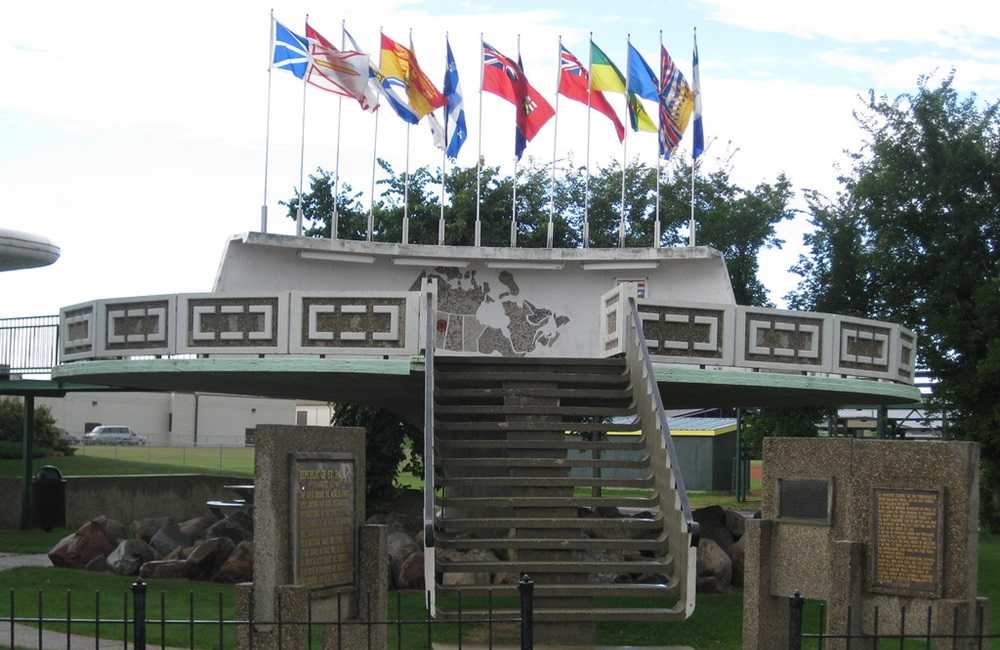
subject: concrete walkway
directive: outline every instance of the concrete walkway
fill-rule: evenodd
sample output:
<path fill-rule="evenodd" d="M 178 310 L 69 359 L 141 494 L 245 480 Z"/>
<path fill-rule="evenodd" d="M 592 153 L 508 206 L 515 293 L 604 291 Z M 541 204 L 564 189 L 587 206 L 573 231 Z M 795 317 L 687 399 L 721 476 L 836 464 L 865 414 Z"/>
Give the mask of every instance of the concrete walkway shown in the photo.
<path fill-rule="evenodd" d="M 38 628 L 22 624 L 14 624 L 14 648 L 40 650 L 64 650 L 68 648 L 72 650 L 117 650 L 125 648 L 125 643 L 120 640 L 102 640 L 98 643 L 93 637 L 71 634 L 68 645 L 66 633 L 49 630 L 42 630 L 41 643 L 39 643 Z M 11 641 L 11 627 L 9 622 L 0 622 L 0 648 L 9 648 Z M 149 643 L 146 647 L 153 650 L 159 649 L 161 645 Z M 185 650 L 180 648 L 173 648 L 168 646 L 166 650 Z M 128 648 L 132 646 L 130 638 Z"/>
<path fill-rule="evenodd" d="M 46 554 L 22 554 L 6 553 L 0 552 L 0 571 L 21 567 L 47 567 L 52 565 Z"/>

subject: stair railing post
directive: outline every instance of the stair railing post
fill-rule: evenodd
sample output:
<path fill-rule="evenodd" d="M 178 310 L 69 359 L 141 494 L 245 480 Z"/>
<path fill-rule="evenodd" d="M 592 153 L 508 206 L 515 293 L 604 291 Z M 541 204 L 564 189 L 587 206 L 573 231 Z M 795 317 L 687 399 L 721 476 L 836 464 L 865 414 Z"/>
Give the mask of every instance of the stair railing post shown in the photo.
<path fill-rule="evenodd" d="M 133 646 L 134 650 L 146 650 L 146 593 L 147 585 L 140 577 L 136 582 L 132 583 L 131 588 L 133 599 Z"/>
<path fill-rule="evenodd" d="M 521 650 L 533 650 L 533 597 L 534 581 L 526 574 L 522 574 L 518 584 L 518 590 L 520 599 L 521 621 L 521 631 L 520 636 L 521 646 Z"/>
<path fill-rule="evenodd" d="M 424 398 L 424 491 L 423 514 L 425 587 L 427 598 L 429 616 L 434 616 L 436 604 L 435 593 L 435 558 L 434 525 L 435 508 L 434 497 L 435 484 L 434 463 L 434 379 L 435 375 L 434 364 L 436 307 L 435 302 L 436 284 L 434 280 L 424 280 L 422 297 L 425 314 L 425 375 Z"/>
<path fill-rule="evenodd" d="M 801 650 L 802 646 L 802 623 L 804 599 L 801 593 L 796 590 L 789 601 L 790 612 L 789 621 L 789 650 Z"/>

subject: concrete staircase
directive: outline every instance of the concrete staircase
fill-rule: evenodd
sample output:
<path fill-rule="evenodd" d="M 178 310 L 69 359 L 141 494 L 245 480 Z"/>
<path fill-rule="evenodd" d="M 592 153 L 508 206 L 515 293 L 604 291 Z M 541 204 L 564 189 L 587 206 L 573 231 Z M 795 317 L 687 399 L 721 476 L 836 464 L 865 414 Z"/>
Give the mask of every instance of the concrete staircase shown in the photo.
<path fill-rule="evenodd" d="M 501 614 L 516 601 L 516 579 L 525 572 L 535 581 L 535 618 L 539 621 L 655 620 L 688 618 L 694 607 L 692 535 L 680 507 L 684 484 L 674 477 L 658 426 L 650 426 L 663 407 L 634 368 L 638 359 L 627 356 L 607 359 L 511 358 L 436 356 L 433 360 L 433 462 L 434 498 L 433 543 L 435 548 L 432 591 L 438 617 L 457 616 L 456 601 L 464 597 L 463 616 L 472 616 L 469 603 L 499 603 L 493 613 Z M 640 430 L 642 435 L 615 435 Z"/>

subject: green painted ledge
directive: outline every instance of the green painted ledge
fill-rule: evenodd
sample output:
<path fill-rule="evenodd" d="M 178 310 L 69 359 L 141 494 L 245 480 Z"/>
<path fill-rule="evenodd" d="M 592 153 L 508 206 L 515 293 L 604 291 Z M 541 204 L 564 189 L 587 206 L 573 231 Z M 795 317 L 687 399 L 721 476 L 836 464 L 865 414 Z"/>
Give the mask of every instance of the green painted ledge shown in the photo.
<path fill-rule="evenodd" d="M 60 365 L 52 369 L 52 379 L 82 379 L 89 376 L 155 373 L 203 373 L 207 372 L 230 373 L 258 372 L 263 373 L 314 372 L 356 374 L 410 375 L 411 363 L 409 358 L 386 359 L 380 358 L 333 358 L 277 356 L 264 358 L 220 357 L 198 359 L 146 359 L 77 361 Z"/>

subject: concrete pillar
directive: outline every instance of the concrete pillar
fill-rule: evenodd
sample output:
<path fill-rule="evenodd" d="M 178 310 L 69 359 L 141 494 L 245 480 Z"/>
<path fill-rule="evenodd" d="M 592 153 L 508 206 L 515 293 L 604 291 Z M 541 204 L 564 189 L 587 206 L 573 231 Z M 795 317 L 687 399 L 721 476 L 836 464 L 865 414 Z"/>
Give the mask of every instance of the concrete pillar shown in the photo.
<path fill-rule="evenodd" d="M 774 650 L 788 647 L 789 613 L 789 599 L 772 595 L 771 582 L 772 537 L 775 523 L 768 520 L 747 520 L 746 525 L 744 584 L 743 640 L 743 650 Z"/>
<path fill-rule="evenodd" d="M 866 567 L 863 543 L 847 541 L 833 541 L 832 545 L 830 574 L 831 584 L 827 611 L 828 631 L 832 634 L 860 634 L 863 622 L 862 595 Z M 831 639 L 827 641 L 830 650 L 841 650 L 848 646 L 845 639 Z M 848 614 L 850 610 L 850 624 L 848 624 Z"/>

